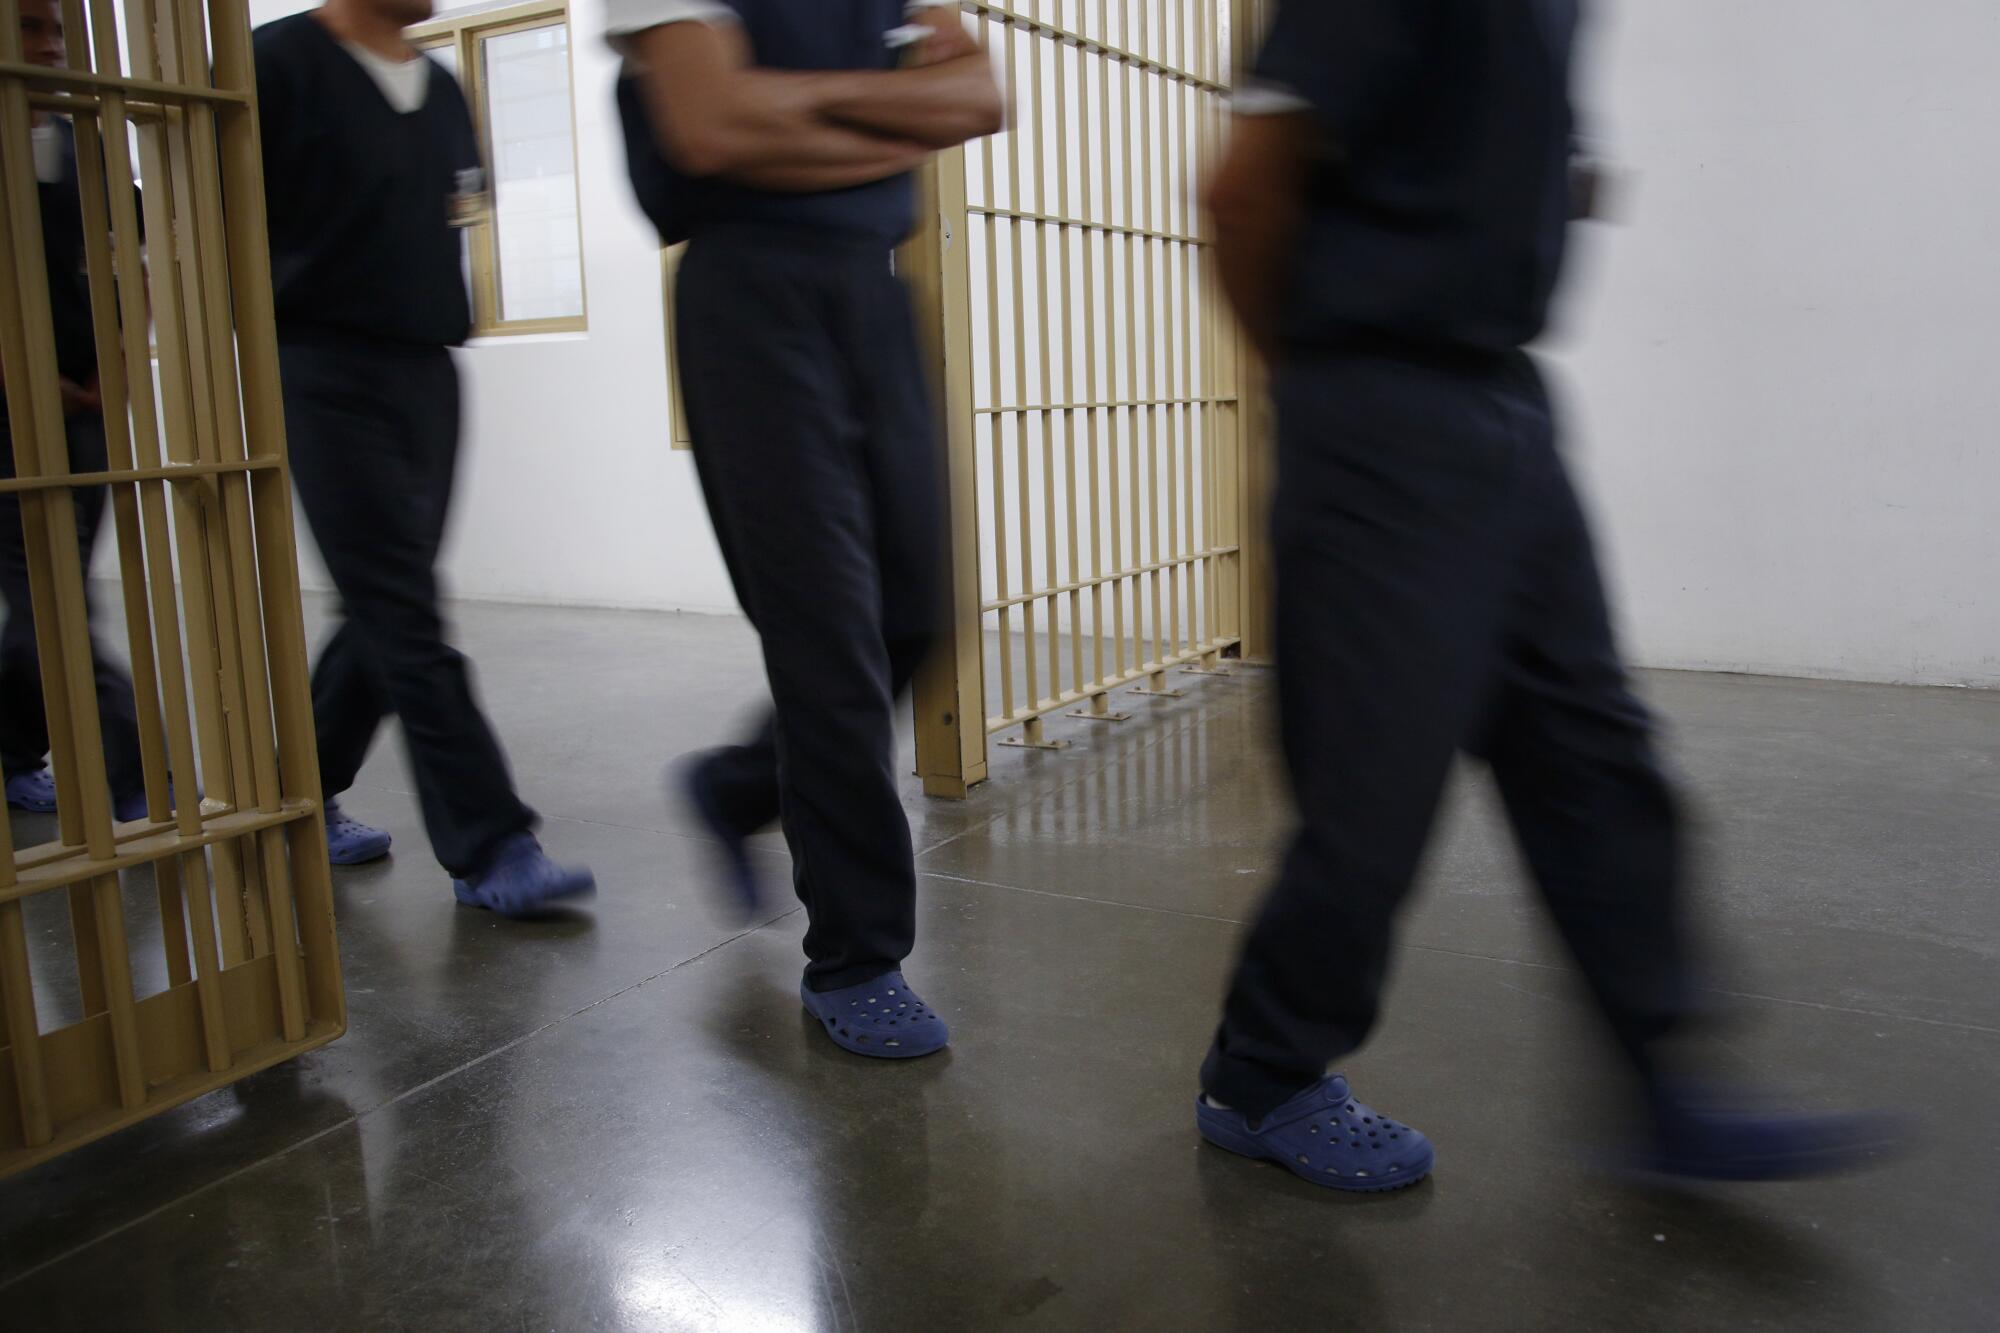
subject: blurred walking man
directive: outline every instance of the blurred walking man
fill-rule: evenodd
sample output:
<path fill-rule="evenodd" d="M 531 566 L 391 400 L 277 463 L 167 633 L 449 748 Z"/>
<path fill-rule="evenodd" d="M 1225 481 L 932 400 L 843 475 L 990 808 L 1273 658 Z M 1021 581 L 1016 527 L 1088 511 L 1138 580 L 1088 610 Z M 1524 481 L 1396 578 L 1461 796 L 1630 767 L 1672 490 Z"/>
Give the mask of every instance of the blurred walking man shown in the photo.
<path fill-rule="evenodd" d="M 32 126 L 44 247 L 70 467 L 73 472 L 103 472 L 108 466 L 104 419 L 97 381 L 98 356 L 85 263 L 85 235 L 73 130 L 67 118 L 35 112 Z M 56 784 L 46 762 L 50 747 L 19 494 L 0 494 L 0 595 L 6 602 L 5 628 L 0 628 L 0 764 L 7 806 L 43 814 L 56 811 Z M 135 821 L 147 815 L 134 697 L 130 681 L 94 638 L 91 645 L 101 734 L 116 818 Z M 66 64 L 66 42 L 59 0 L 21 0 L 18 18 L 25 60 L 51 69 Z M 105 487 L 73 491 L 80 556 L 87 576 L 106 503 Z M 0 479 L 15 476 L 14 444 L 5 403 L 6 375 L 0 368 Z"/>
<path fill-rule="evenodd" d="M 744 839 L 781 818 L 809 919 L 802 1001 L 834 1042 L 859 1055 L 922 1057 L 947 1044 L 947 1025 L 912 993 L 899 971 L 914 942 L 915 880 L 910 836 L 892 763 L 893 707 L 928 647 L 941 594 L 941 499 L 935 436 L 906 293 L 891 271 L 891 251 L 913 222 L 912 172 L 931 151 L 998 129 L 1002 110 L 986 55 L 961 27 L 957 6 L 927 9 L 908 26 L 902 0 L 609 0 L 609 34 L 627 58 L 619 96 L 635 193 L 666 243 L 692 239 L 679 273 L 680 370 L 704 495 L 741 604 L 760 635 L 773 702 L 773 718 L 750 743 L 702 757 L 686 776 L 695 808 L 730 856 L 733 905 L 747 916 L 757 901 Z"/>
<path fill-rule="evenodd" d="M 429 838 L 462 903 L 516 916 L 593 890 L 590 872 L 554 865 L 531 833 L 536 817 L 516 794 L 504 755 L 475 697 L 468 663 L 446 640 L 435 565 L 445 528 L 459 447 L 460 388 L 450 348 L 466 340 L 471 321 L 462 268 L 462 229 L 487 203 L 485 174 L 471 117 L 456 80 L 406 41 L 403 28 L 431 16 L 431 0 L 329 0 L 322 8 L 267 24 L 254 37 L 283 393 L 291 464 L 303 508 L 341 599 L 343 620 L 313 670 L 314 709 L 330 847 L 336 863 L 359 863 L 388 853 L 389 835 L 344 816 L 335 799 L 352 785 L 381 721 L 392 712 L 401 721 Z"/>
<path fill-rule="evenodd" d="M 1759 1115 L 1716 1108 L 1667 1063 L 1668 1042 L 1684 1034 L 1695 1006 L 1679 881 L 1684 860 L 1673 795 L 1655 760 L 1648 716 L 1626 687 L 1585 522 L 1559 456 L 1547 393 L 1525 346 L 1539 334 L 1560 269 L 1571 194 L 1569 74 L 1578 0 L 1292 0 L 1282 8 L 1238 111 L 1233 147 L 1212 189 L 1223 278 L 1235 307 L 1273 364 L 1280 446 L 1276 512 L 1280 704 L 1300 829 L 1249 937 L 1203 1072 L 1197 1124 L 1209 1141 L 1339 1190 L 1377 1191 L 1411 1185 L 1432 1170 L 1433 1148 L 1421 1133 L 1364 1106 L 1327 1066 L 1363 1043 L 1375 1020 L 1397 910 L 1409 888 L 1456 752 L 1485 758 L 1543 896 L 1644 1093 L 1653 1131 L 1645 1164 L 1670 1174 L 1739 1179 L 1804 1175 L 1850 1160 L 1880 1131 L 1864 1117 Z"/>

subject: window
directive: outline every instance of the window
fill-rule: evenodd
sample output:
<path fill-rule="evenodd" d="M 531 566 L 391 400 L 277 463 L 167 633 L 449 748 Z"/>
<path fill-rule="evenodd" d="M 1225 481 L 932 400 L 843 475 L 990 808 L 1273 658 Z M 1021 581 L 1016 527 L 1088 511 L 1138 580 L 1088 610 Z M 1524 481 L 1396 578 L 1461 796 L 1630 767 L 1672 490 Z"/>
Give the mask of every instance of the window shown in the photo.
<path fill-rule="evenodd" d="M 486 219 L 468 229 L 468 266 L 477 335 L 583 330 L 586 325 L 566 4 L 539 2 L 452 16 L 411 30 L 412 39 L 459 80 L 471 108 L 491 176 L 494 203 Z"/>

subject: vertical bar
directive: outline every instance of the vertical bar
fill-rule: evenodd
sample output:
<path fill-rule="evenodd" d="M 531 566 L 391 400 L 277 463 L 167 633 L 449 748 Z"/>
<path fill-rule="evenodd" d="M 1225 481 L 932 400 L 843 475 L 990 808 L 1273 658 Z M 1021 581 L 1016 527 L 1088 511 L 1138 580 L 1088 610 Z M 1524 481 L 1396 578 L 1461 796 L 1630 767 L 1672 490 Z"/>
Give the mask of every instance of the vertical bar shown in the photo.
<path fill-rule="evenodd" d="M 1122 237 L 1125 267 L 1127 402 L 1130 505 L 1132 618 L 1134 671 L 1146 664 L 1143 597 L 1144 575 L 1136 572 L 1144 567 L 1141 449 L 1143 403 L 1147 395 L 1139 373 L 1139 294 L 1138 253 L 1143 241 L 1134 233 L 1144 225 L 1141 200 L 1137 198 L 1129 165 L 1123 175 L 1125 187 L 1125 220 L 1129 231 Z M 1133 110 L 1131 65 L 1121 64 L 1121 105 L 1129 140 Z"/>
<path fill-rule="evenodd" d="M 1157 308 L 1155 301 L 1154 239 L 1144 236 L 1139 246 L 1143 272 L 1144 306 L 1140 325 L 1146 331 L 1144 387 L 1140 396 L 1146 400 L 1146 460 L 1148 464 L 1147 515 L 1150 534 L 1151 566 L 1148 579 L 1149 607 L 1152 635 L 1152 663 L 1164 661 L 1162 603 L 1159 405 Z M 1158 231 L 1153 178 L 1153 121 L 1151 73 L 1139 72 L 1141 226 L 1146 232 Z M 1151 0 L 1140 0 L 1141 49 L 1149 49 Z M 1165 684 L 1156 679 L 1156 688 Z"/>
<path fill-rule="evenodd" d="M 1198 246 L 1185 240 L 1176 245 L 1181 311 L 1182 357 L 1178 412 L 1181 421 L 1184 475 L 1186 479 L 1184 523 L 1186 570 L 1187 624 L 1190 647 L 1204 640 L 1199 621 L 1200 607 L 1198 567 L 1191 555 L 1204 548 L 1196 526 L 1195 456 L 1197 427 L 1195 362 L 1195 277 Z M 1200 94 L 1192 85 L 1176 84 L 1170 89 L 1174 111 L 1178 188 L 1179 234 L 1190 237 L 1198 233 L 1190 198 L 1192 158 L 1190 112 Z M 1182 11 L 1182 45 L 1187 46 L 1186 11 Z M 1201 447 L 1206 458 L 1206 440 Z M 1205 498 L 1208 487 L 1201 488 Z"/>
<path fill-rule="evenodd" d="M 965 147 L 939 154 L 919 177 L 919 225 L 897 264 L 910 278 L 921 341 L 932 375 L 945 482 L 947 611 L 938 645 L 918 671 L 914 690 L 918 768 L 927 795 L 963 799 L 969 788 L 987 777 L 983 628 L 978 560 L 977 426 L 971 357 L 971 278 L 967 228 Z"/>
<path fill-rule="evenodd" d="M 1065 235 L 1060 225 L 1037 222 L 1034 226 L 1035 282 L 1038 331 L 1039 395 L 1044 408 L 1039 415 L 1042 462 L 1044 561 L 1045 578 L 1051 588 L 1059 581 L 1055 495 L 1054 413 L 1049 409 L 1055 398 L 1051 375 L 1052 313 L 1049 308 L 1050 283 L 1049 234 L 1052 225 L 1059 243 Z M 1031 31 L 1027 45 L 1031 62 L 1030 99 L 1035 109 L 1035 133 L 1031 147 L 1031 172 L 1035 193 L 1035 213 L 1045 216 L 1050 214 L 1047 168 L 1044 153 L 1047 126 L 1042 89 L 1043 44 L 1047 39 L 1038 31 Z M 1059 697 L 1061 690 L 1061 642 L 1058 597 L 1052 593 L 1043 604 L 1048 632 L 1049 698 Z M 1035 4 L 1035 13 L 1040 18 L 1041 4 Z"/>
<path fill-rule="evenodd" d="M 1105 400 L 1115 402 L 1119 396 L 1114 293 L 1120 234 L 1114 230 L 1118 219 L 1112 149 L 1111 93 L 1114 62 L 1102 54 L 1094 57 L 1099 73 L 1100 118 L 1103 131 L 1099 146 L 1102 172 L 1104 231 L 1101 237 L 1104 261 L 1105 361 Z M 1122 525 L 1123 521 L 1118 444 L 1120 409 L 1107 405 L 1104 416 L 1104 442 L 1108 473 L 1111 563 L 1114 569 L 1123 561 Z M 1124 671 L 1125 635 L 1125 580 L 1113 577 L 1110 588 L 1113 611 L 1113 671 L 1122 677 Z M 1108 40 L 1110 25 L 1107 9 L 1104 26 Z M 1124 129 L 1122 110 L 1119 128 Z"/>
<path fill-rule="evenodd" d="M 1267 660 L 1271 654 L 1275 629 L 1273 592 L 1274 571 L 1266 524 L 1253 518 L 1266 512 L 1273 483 L 1272 424 L 1262 365 L 1232 319 L 1223 322 L 1218 359 L 1227 372 L 1228 393 L 1237 401 L 1223 408 L 1223 438 L 1233 451 L 1235 465 L 1225 473 L 1225 483 L 1238 487 L 1228 511 L 1240 553 L 1232 558 L 1232 583 L 1238 588 L 1241 653 L 1246 660 Z M 1233 0 L 1231 82 L 1233 87 L 1254 57 L 1267 7 L 1256 0 Z"/>
<path fill-rule="evenodd" d="M 35 1008 L 29 953 L 20 901 L 0 902 L 0 1015 L 9 1049 L 25 1146 L 38 1147 L 51 1141 L 53 1128 Z M 16 882 L 11 823 L 0 816 L 0 892 L 13 888 Z M 0 254 L 0 263 L 12 262 Z"/>
<path fill-rule="evenodd" d="M 1162 240 L 1159 246 L 1165 343 L 1162 372 L 1161 411 L 1164 423 L 1159 442 L 1166 455 L 1167 482 L 1165 528 L 1168 632 L 1167 651 L 1157 659 L 1163 663 L 1181 650 L 1181 599 L 1183 539 L 1180 523 L 1180 493 L 1183 481 L 1178 455 L 1179 398 L 1183 395 L 1175 376 L 1173 331 L 1177 324 L 1185 325 L 1185 308 L 1178 302 L 1177 259 L 1182 244 L 1173 240 Z M 1162 165 L 1162 230 L 1179 235 L 1175 137 L 1169 112 L 1176 83 L 1163 77 L 1158 82 L 1161 101 L 1160 146 Z M 1170 47 L 1170 31 L 1163 17 L 1162 41 Z"/>
<path fill-rule="evenodd" d="M 1008 605 L 1010 575 L 1008 559 L 1004 438 L 1005 428 L 1000 321 L 1001 297 L 998 263 L 1002 218 L 987 215 L 988 305 L 991 401 L 992 513 L 994 534 L 996 593 L 1002 604 L 998 612 L 998 628 L 1002 718 L 1015 716 L 1011 614 Z M 1006 102 L 1016 119 L 1004 132 L 1010 140 L 1018 133 L 1018 109 L 1016 105 L 1011 32 L 1003 22 L 1006 65 Z M 989 207 L 997 207 L 995 164 L 998 149 L 993 139 L 983 142 L 985 199 Z M 1018 200 L 1010 195 L 1009 206 L 1019 212 Z M 1010 232 L 1020 224 L 1010 218 L 1006 224 Z"/>
<path fill-rule="evenodd" d="M 1088 225 L 1080 234 L 1081 249 L 1084 344 L 1084 400 L 1091 405 L 1085 416 L 1089 511 L 1090 571 L 1092 605 L 1092 662 L 1090 680 L 1093 686 L 1102 685 L 1105 677 L 1104 633 L 1105 599 L 1102 536 L 1103 521 L 1100 482 L 1099 398 L 1096 365 L 1098 350 L 1095 255 L 1098 237 Z M 1089 71 L 1097 61 L 1079 48 L 1078 69 L 1078 98 L 1084 142 L 1080 162 L 1080 215 L 1088 224 L 1099 221 L 1092 194 L 1093 164 L 1090 139 Z M 1096 127 L 1101 138 L 1108 143 L 1109 127 L 1101 122 Z M 1093 704 L 1101 709 L 1103 695 L 1093 695 Z"/>
<path fill-rule="evenodd" d="M 1035 630 L 1035 591 L 1030 482 L 1031 470 L 1026 415 L 1027 354 L 1026 345 L 1022 232 L 1024 225 L 1018 218 L 1011 221 L 1012 257 L 1012 298 L 1016 403 L 1012 416 L 1017 457 L 1021 575 L 1024 674 L 1027 708 L 1031 713 L 1041 702 Z M 1027 211 L 1021 185 L 1021 116 L 1013 95 L 1017 78 L 1016 25 L 1008 22 L 1006 52 L 1009 75 L 1009 103 L 1016 106 L 1017 123 L 1009 137 L 1009 195 L 1011 208 L 1018 213 Z"/>
<path fill-rule="evenodd" d="M 1078 515 L 1078 481 L 1075 408 L 1062 412 L 1066 472 L 1067 530 L 1070 593 L 1069 606 L 1072 687 L 1080 694 L 1084 690 L 1081 549 Z M 1055 98 L 1058 153 L 1057 216 L 1069 217 L 1070 129 L 1068 112 L 1066 43 L 1055 40 Z M 1058 232 L 1061 239 L 1059 294 L 1059 310 L 1063 332 L 1062 403 L 1074 404 L 1075 321 L 1071 305 L 1071 231 L 1066 225 Z M 1077 231 L 1078 238 L 1087 238 L 1087 232 Z"/>

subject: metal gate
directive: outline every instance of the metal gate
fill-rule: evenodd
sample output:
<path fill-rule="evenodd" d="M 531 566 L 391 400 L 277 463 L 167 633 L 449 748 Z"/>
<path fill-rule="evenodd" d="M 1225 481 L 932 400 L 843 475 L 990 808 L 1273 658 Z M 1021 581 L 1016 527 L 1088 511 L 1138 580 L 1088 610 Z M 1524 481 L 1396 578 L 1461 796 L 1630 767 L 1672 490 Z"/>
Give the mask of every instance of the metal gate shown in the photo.
<path fill-rule="evenodd" d="M 17 477 L 0 485 L 20 502 L 59 802 L 50 841 L 16 850 L 10 824 L 0 820 L 0 1176 L 336 1038 L 345 1026 L 316 763 L 278 380 L 246 0 L 89 0 L 64 0 L 70 67 L 59 71 L 23 64 L 16 4 L 7 4 L 0 35 L 0 352 Z M 74 125 L 110 470 L 72 473 L 58 381 L 30 125 L 35 113 L 66 115 Z M 72 488 L 108 485 L 146 781 L 147 816 L 116 823 L 108 796 Z"/>
<path fill-rule="evenodd" d="M 1176 696 L 1172 671 L 1215 672 L 1245 641 L 1246 587 L 1258 572 L 1247 549 L 1257 481 L 1246 444 L 1242 339 L 1222 306 L 1198 191 L 1218 151 L 1234 55 L 1230 0 L 1019 0 L 1015 6 L 966 1 L 1001 69 L 1013 117 L 1008 131 L 940 157 L 928 174 L 922 229 L 902 263 L 918 294 L 939 372 L 950 481 L 953 614 L 946 644 L 917 683 L 918 759 L 928 792 L 955 797 L 986 776 L 986 742 L 1058 749 L 1043 721 L 1056 713 L 1100 723 L 1123 721 L 1118 692 Z"/>

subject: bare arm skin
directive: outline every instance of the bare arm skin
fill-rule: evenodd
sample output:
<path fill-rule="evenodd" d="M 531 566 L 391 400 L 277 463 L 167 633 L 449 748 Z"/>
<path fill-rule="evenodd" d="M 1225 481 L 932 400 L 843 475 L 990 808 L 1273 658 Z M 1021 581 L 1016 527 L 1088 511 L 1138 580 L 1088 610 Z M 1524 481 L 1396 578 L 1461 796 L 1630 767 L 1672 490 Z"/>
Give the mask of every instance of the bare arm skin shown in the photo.
<path fill-rule="evenodd" d="M 1269 359 L 1277 352 L 1279 299 L 1304 216 L 1304 186 L 1317 128 L 1309 113 L 1234 118 L 1230 147 L 1206 197 L 1216 225 L 1218 267 L 1226 294 L 1257 348 Z"/>

